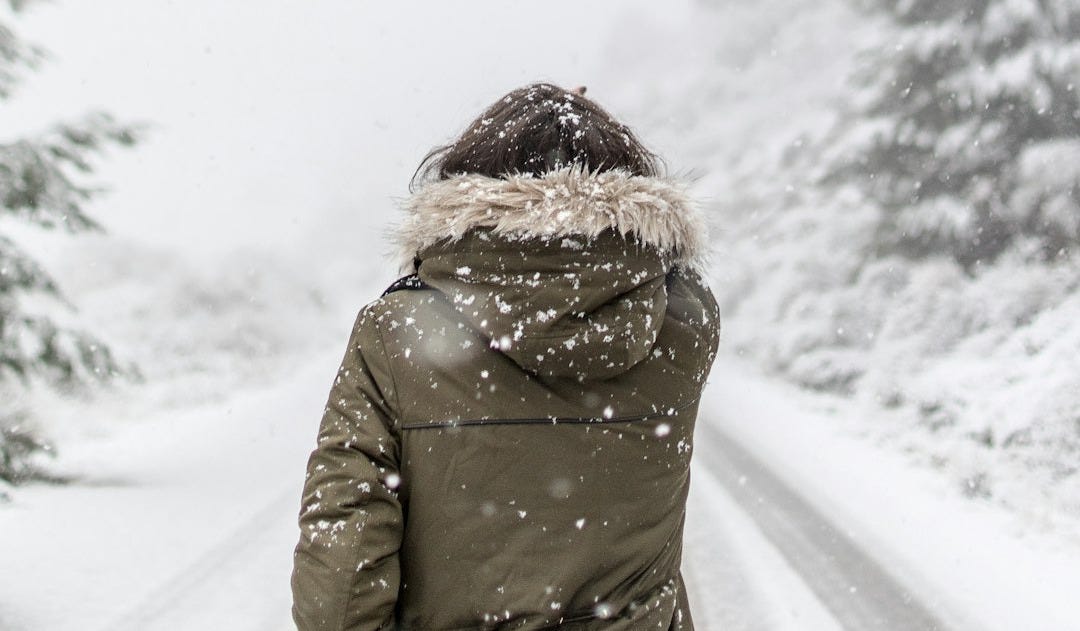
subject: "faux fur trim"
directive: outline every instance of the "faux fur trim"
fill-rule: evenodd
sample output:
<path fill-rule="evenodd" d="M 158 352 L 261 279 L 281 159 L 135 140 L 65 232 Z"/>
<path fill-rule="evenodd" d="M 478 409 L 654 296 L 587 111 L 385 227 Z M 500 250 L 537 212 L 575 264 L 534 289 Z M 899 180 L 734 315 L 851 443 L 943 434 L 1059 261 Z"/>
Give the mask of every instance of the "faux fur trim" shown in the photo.
<path fill-rule="evenodd" d="M 707 245 L 707 226 L 703 214 L 689 196 L 684 183 L 670 178 L 636 176 L 620 171 L 591 172 L 572 167 L 546 173 L 540 176 L 514 175 L 503 179 L 471 174 L 430 183 L 403 202 L 405 218 L 395 232 L 395 241 L 400 248 L 403 269 L 409 267 L 417 252 L 444 240 L 457 240 L 472 228 L 487 227 L 501 234 L 548 236 L 571 235 L 595 236 L 610 228 L 625 236 L 632 235 L 642 242 L 673 253 L 677 262 L 698 270 L 704 268 Z"/>

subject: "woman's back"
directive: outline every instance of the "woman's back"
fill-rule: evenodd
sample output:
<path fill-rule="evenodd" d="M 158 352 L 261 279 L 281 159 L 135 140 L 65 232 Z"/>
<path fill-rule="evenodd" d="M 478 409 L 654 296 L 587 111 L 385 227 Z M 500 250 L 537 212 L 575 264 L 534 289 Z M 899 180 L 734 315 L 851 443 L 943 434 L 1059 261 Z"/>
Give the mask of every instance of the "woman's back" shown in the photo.
<path fill-rule="evenodd" d="M 490 177 L 469 174 L 433 183 L 412 198 L 402 235 L 404 250 L 414 256 L 415 274 L 361 311 L 323 420 L 319 446 L 311 459 L 294 576 L 295 616 L 301 629 L 462 629 L 692 629 L 679 569 L 693 430 L 698 400 L 717 346 L 719 326 L 716 303 L 693 269 L 701 253 L 701 221 L 677 185 L 660 178 L 566 167 L 537 176 Z"/>

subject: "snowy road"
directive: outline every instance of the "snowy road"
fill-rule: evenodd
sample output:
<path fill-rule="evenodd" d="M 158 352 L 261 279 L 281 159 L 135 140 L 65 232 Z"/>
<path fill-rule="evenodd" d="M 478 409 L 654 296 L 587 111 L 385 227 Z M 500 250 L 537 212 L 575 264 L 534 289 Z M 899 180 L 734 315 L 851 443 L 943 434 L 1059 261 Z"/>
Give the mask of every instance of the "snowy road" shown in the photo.
<path fill-rule="evenodd" d="M 820 601 L 843 629 L 869 631 L 878 630 L 945 631 L 947 627 L 876 561 L 756 458 L 709 423 L 701 423 L 697 430 L 695 451 L 700 465 L 719 480 L 725 489 Z"/>

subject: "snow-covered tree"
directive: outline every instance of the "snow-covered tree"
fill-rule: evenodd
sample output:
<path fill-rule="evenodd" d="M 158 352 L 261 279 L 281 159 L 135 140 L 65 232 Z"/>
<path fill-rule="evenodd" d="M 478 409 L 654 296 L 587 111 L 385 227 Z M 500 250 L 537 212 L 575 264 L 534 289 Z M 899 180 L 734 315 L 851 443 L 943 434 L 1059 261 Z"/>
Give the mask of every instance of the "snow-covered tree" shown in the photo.
<path fill-rule="evenodd" d="M 33 135 L 0 140 L 0 218 L 14 219 L 44 229 L 59 229 L 74 233 L 102 229 L 84 210 L 85 204 L 101 191 L 86 181 L 95 168 L 91 160 L 110 145 L 130 146 L 137 141 L 137 128 L 117 123 L 108 113 L 91 113 L 76 121 L 61 123 Z M 108 348 L 90 334 L 64 326 L 48 315 L 58 307 L 71 308 L 52 276 L 10 237 L 0 233 L 0 389 L 39 379 L 58 388 L 107 379 L 122 371 Z M 34 69 L 44 57 L 42 49 L 24 42 L 3 20 L 3 15 L 17 16 L 30 0 L 9 0 L 0 15 L 0 102 L 12 97 L 13 90 L 26 71 Z M 16 478 L 22 470 L 16 461 L 38 444 L 19 425 L 12 409 L 0 408 L 0 479 Z"/>
<path fill-rule="evenodd" d="M 969 269 L 990 262 L 1010 246 L 1047 260 L 1074 254 L 1080 238 L 1080 2 L 1074 0 L 861 0 L 862 4 L 889 17 L 897 36 L 872 54 L 856 79 L 859 89 L 851 124 L 836 143 L 827 181 L 837 185 L 854 184 L 882 209 L 878 239 L 883 254 L 895 253 L 917 258 L 941 253 L 950 256 Z"/>

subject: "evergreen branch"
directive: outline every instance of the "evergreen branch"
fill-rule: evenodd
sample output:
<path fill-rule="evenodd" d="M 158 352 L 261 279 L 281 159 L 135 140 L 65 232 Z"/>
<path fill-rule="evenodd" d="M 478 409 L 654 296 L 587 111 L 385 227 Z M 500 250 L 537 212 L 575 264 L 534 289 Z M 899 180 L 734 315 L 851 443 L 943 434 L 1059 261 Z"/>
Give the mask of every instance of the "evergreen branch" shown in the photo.
<path fill-rule="evenodd" d="M 102 383 L 122 375 L 138 375 L 133 369 L 121 366 L 108 347 L 98 339 L 84 332 L 61 327 L 47 317 L 16 312 L 0 307 L 0 382 L 13 376 L 28 385 L 34 375 L 57 387 L 71 389 L 90 382 Z"/>
<path fill-rule="evenodd" d="M 0 234 L 0 295 L 11 296 L 18 292 L 32 293 L 39 292 L 58 298 L 63 299 L 58 286 L 53 277 L 41 266 L 9 239 Z"/>
<path fill-rule="evenodd" d="M 84 230 L 98 229 L 99 225 L 82 211 L 82 205 L 93 197 L 94 190 L 75 184 L 64 171 L 61 164 L 52 159 L 51 153 L 43 145 L 27 140 L 22 140 L 8 145 L 0 145 L 0 212 L 10 214 L 42 227 L 53 228 L 59 225 L 73 232 Z"/>
<path fill-rule="evenodd" d="M 868 9 L 881 11 L 897 23 L 906 26 L 916 25 L 932 21 L 941 21 L 954 16 L 962 16 L 967 20 L 980 20 L 993 0 L 859 0 L 858 4 Z"/>
<path fill-rule="evenodd" d="M 83 211 L 83 205 L 102 190 L 77 183 L 68 172 L 90 173 L 94 170 L 92 159 L 102 154 L 109 145 L 131 146 L 141 138 L 144 127 L 118 124 L 108 113 L 92 113 L 79 122 L 60 124 L 37 138 L 20 140 L 0 147 L 0 213 L 6 212 L 45 228 L 62 227 L 72 232 L 100 229 L 100 225 Z"/>
<path fill-rule="evenodd" d="M 0 21 L 0 99 L 5 99 L 9 97 L 14 87 L 19 81 L 21 77 L 20 69 L 35 69 L 44 59 L 46 54 L 43 49 L 25 42 L 16 35 L 12 29 Z"/>

